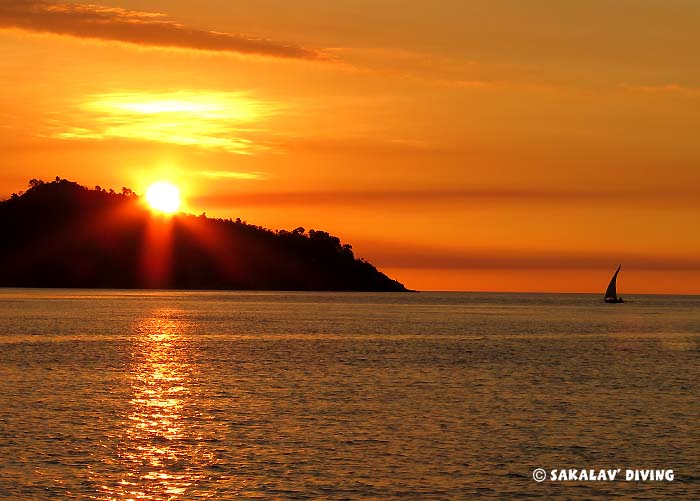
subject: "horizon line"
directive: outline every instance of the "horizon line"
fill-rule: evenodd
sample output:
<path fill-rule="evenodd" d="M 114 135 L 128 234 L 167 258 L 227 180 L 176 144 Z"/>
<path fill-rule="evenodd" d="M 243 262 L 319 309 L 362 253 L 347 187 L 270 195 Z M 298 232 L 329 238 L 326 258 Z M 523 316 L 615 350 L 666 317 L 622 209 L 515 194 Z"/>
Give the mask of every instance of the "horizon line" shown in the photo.
<path fill-rule="evenodd" d="M 14 287 L 0 286 L 0 290 L 36 290 L 57 291 L 61 290 L 72 291 L 128 291 L 161 292 L 198 292 L 205 293 L 209 292 L 222 293 L 294 293 L 317 294 L 381 294 L 400 295 L 408 293 L 483 294 L 546 294 L 553 295 L 557 294 L 580 295 L 597 295 L 604 296 L 604 292 L 564 291 L 515 291 L 461 290 L 455 290 L 409 289 L 405 291 L 377 291 L 339 290 L 287 290 L 281 289 L 277 290 L 267 289 L 173 289 L 151 288 L 76 288 L 54 287 Z M 648 293 L 627 292 L 623 296 L 700 296 L 700 293 Z"/>

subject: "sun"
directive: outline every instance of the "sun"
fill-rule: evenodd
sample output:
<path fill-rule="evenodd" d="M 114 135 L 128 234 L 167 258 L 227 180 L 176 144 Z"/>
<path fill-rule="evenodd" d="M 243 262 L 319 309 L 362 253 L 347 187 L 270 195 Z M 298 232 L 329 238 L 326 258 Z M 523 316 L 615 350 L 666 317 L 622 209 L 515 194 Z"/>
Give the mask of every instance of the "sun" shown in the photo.
<path fill-rule="evenodd" d="M 176 186 L 168 182 L 163 181 L 161 182 L 157 182 L 149 186 L 146 193 L 146 199 L 152 209 L 168 214 L 174 213 L 179 209 L 181 201 L 180 198 L 180 191 Z"/>

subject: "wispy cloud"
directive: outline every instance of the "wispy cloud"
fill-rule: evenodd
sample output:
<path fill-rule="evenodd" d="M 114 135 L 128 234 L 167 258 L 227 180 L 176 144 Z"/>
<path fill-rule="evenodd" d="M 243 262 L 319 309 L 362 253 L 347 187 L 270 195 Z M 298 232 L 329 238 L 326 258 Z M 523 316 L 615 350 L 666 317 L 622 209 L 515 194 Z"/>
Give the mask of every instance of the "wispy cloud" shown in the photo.
<path fill-rule="evenodd" d="M 110 41 L 115 41 L 146 46 L 178 48 L 208 51 L 240 53 L 282 58 L 311 59 L 323 59 L 324 55 L 320 51 L 282 42 L 253 37 L 248 35 L 227 33 L 198 29 L 181 24 L 160 13 L 135 11 L 119 8 L 88 4 L 70 3 L 55 3 L 42 0 L 0 0 L 0 27 Z"/>
<path fill-rule="evenodd" d="M 534 189 L 457 189 L 430 189 L 370 191 L 342 191 L 250 192 L 236 194 L 235 198 L 225 196 L 217 197 L 208 196 L 200 198 L 198 202 L 209 206 L 228 207 L 269 206 L 352 206 L 402 204 L 420 205 L 455 204 L 482 207 L 489 204 L 506 205 L 529 204 L 577 204 L 604 203 L 608 205 L 627 204 L 632 202 L 650 205 L 686 205 L 697 206 L 699 202 L 694 190 L 654 190 L 620 190 L 614 191 Z"/>
<path fill-rule="evenodd" d="M 338 66 L 346 70 L 359 73 L 372 73 L 431 86 L 449 87 L 471 89 L 488 89 L 502 87 L 509 84 L 501 78 L 496 78 L 486 73 L 502 73 L 495 68 L 485 68 L 483 64 L 473 60 L 457 59 L 402 49 L 390 48 L 381 48 L 335 47 L 326 49 L 326 53 L 335 55 L 335 61 Z"/>
<path fill-rule="evenodd" d="M 197 175 L 207 178 L 214 179 L 248 180 L 258 180 L 265 179 L 266 175 L 260 172 L 242 172 L 218 170 L 201 170 L 196 172 Z"/>
<path fill-rule="evenodd" d="M 568 251 L 538 251 L 518 248 L 470 249 L 427 247 L 409 243 L 398 243 L 378 242 L 368 243 L 364 246 L 370 260 L 379 266 L 395 268 L 420 269 L 605 269 L 613 269 L 618 263 L 610 259 L 611 254 L 623 260 L 625 269 L 668 270 L 700 270 L 700 258 L 686 255 L 654 255 L 632 254 L 623 250 L 615 251 L 608 250 L 603 253 L 591 253 Z"/>
<path fill-rule="evenodd" d="M 691 87 L 674 84 L 648 85 L 634 85 L 623 83 L 618 85 L 619 87 L 626 90 L 634 92 L 654 93 L 659 94 L 671 94 L 682 95 L 692 97 L 700 97 L 700 87 Z"/>
<path fill-rule="evenodd" d="M 177 91 L 166 93 L 122 92 L 90 96 L 73 113 L 63 113 L 53 136 L 64 140 L 87 139 L 122 139 L 165 143 L 209 149 L 220 149 L 231 153 L 246 154 L 269 149 L 263 138 L 266 134 L 262 124 L 268 118 L 286 108 L 278 103 L 257 100 L 242 92 L 202 91 Z"/>

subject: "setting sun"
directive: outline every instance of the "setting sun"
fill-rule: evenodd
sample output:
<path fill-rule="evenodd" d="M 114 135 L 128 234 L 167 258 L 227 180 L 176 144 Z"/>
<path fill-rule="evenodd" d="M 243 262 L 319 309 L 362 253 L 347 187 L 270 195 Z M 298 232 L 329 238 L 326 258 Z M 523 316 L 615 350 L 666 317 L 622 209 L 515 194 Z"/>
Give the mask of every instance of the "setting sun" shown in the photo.
<path fill-rule="evenodd" d="M 161 212 L 170 214 L 176 212 L 180 206 L 180 191 L 176 186 L 168 182 L 158 182 L 151 185 L 146 192 L 146 200 L 153 209 Z"/>

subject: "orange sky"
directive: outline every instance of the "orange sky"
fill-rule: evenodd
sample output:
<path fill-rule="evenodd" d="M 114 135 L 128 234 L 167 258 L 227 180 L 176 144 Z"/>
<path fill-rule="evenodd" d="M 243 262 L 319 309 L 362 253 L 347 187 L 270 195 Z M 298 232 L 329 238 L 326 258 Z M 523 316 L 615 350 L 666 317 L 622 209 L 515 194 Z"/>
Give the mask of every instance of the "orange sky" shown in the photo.
<path fill-rule="evenodd" d="M 0 0 L 0 149 L 0 198 L 25 188 L 28 178 L 52 179 L 57 175 L 91 186 L 131 187 L 139 194 L 153 181 L 167 178 L 182 186 L 188 211 L 241 219 L 272 228 L 322 228 L 353 244 L 355 251 L 412 288 L 445 290 L 603 291 L 618 262 L 623 264 L 620 292 L 700 293 L 700 112 L 700 65 L 700 4 L 694 0 L 531 0 L 445 0 L 426 10 L 428 3 L 408 0 L 260 0 L 255 2 L 120 0 L 86 4 L 27 0 Z"/>

